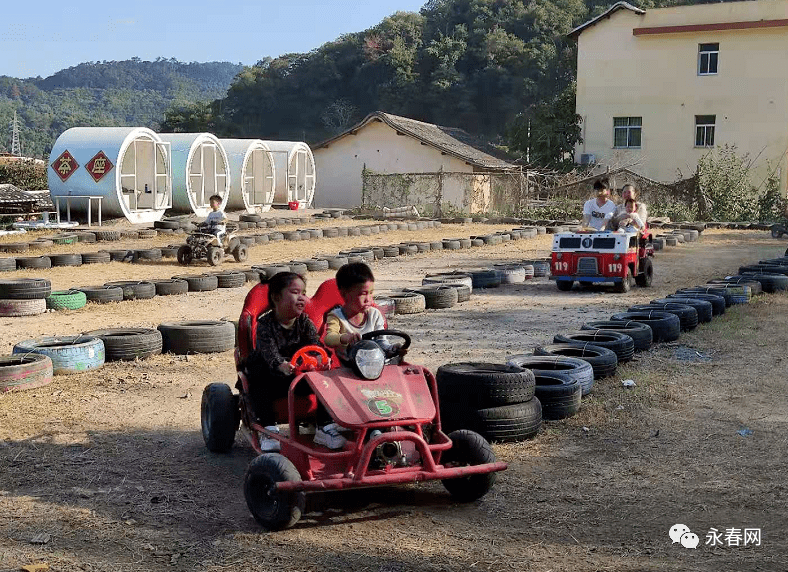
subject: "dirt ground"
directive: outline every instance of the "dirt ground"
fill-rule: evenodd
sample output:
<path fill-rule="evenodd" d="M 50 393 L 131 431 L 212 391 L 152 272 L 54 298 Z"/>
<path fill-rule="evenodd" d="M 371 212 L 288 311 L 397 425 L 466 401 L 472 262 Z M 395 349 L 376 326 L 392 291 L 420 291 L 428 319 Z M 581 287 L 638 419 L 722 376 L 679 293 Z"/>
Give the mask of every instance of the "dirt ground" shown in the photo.
<path fill-rule="evenodd" d="M 535 440 L 493 446 L 497 456 L 510 464 L 488 496 L 470 505 L 454 504 L 439 483 L 309 496 L 307 513 L 292 530 L 263 533 L 246 510 L 241 480 L 254 451 L 239 436 L 231 455 L 215 455 L 206 451 L 199 431 L 200 391 L 210 381 L 234 382 L 232 352 L 185 357 L 166 355 L 131 363 L 111 363 L 90 373 L 57 377 L 50 386 L 0 395 L 0 572 L 39 561 L 61 571 L 226 570 L 333 570 L 395 572 L 412 570 L 553 571 L 784 570 L 788 568 L 786 457 L 788 453 L 784 348 L 788 340 L 783 317 L 788 309 L 788 295 L 764 295 L 681 337 L 678 342 L 657 346 L 596 385 L 575 418 L 546 423 Z M 616 311 L 737 270 L 738 265 L 781 255 L 787 244 L 758 231 L 709 230 L 698 241 L 657 253 L 653 288 L 620 294 L 600 289 L 561 293 L 546 278 L 474 293 L 470 301 L 452 308 L 393 318 L 390 326 L 409 332 L 414 340 L 408 359 L 435 369 L 446 362 L 500 361 Z M 41 335 L 73 334 L 101 327 L 148 326 L 179 319 L 237 317 L 249 287 L 117 303 L 30 317 L 0 319 L 0 353 L 9 353 L 16 342 Z M 415 255 L 374 263 L 378 292 L 419 284 L 426 272 L 473 267 L 549 254 L 550 236 L 466 250 Z M 442 229 L 255 246 L 247 264 L 297 259 L 350 247 L 481 234 L 510 225 L 445 225 Z M 57 289 L 121 279 L 167 277 L 184 272 L 172 261 L 132 265 L 119 263 L 2 274 L 1 278 L 45 275 Z M 695 551 L 671 543 L 667 530 L 676 523 L 686 524 L 701 540 Z M 736 546 L 725 541 L 726 529 L 761 529 L 761 545 Z M 312 291 L 333 272 L 310 273 L 307 288 Z M 712 527 L 723 533 L 723 547 L 705 545 Z M 136 242 L 133 247 L 176 242 L 169 237 Z M 50 536 L 45 544 L 30 543 L 41 532 Z M 302 225 L 306 227 L 335 226 L 349 221 Z M 634 379 L 636 388 L 622 389 L 623 379 Z M 79 244 L 80 252 L 105 246 Z"/>

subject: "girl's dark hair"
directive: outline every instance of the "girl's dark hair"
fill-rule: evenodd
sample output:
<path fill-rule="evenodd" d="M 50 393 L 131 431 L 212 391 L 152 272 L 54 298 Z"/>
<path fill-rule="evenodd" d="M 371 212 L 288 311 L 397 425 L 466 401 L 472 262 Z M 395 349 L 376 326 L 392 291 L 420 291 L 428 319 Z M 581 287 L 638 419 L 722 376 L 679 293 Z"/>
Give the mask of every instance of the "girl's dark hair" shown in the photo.
<path fill-rule="evenodd" d="M 276 274 L 267 281 L 268 289 L 268 299 L 269 307 L 273 309 L 274 303 L 274 298 L 283 292 L 291 284 L 294 279 L 301 279 L 306 285 L 306 281 L 304 277 L 297 273 L 291 272 L 281 272 Z"/>
<path fill-rule="evenodd" d="M 222 197 L 219 195 L 214 194 L 216 195 L 211 195 L 209 198 L 209 202 L 214 200 L 220 203 L 220 205 L 222 201 Z"/>
<path fill-rule="evenodd" d="M 368 265 L 362 262 L 344 264 L 336 273 L 336 282 L 339 290 L 347 290 L 358 284 L 362 284 L 370 281 L 374 282 L 374 276 Z"/>
<path fill-rule="evenodd" d="M 609 188 L 609 182 L 607 178 L 605 177 L 601 177 L 596 180 L 593 185 L 593 189 L 597 191 L 600 190 Z"/>

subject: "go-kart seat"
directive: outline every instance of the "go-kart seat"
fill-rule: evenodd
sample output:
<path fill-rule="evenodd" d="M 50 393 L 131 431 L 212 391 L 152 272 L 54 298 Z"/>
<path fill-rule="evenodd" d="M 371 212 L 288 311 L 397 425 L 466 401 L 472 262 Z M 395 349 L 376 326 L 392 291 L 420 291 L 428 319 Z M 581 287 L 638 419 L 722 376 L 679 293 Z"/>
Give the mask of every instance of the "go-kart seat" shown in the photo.
<path fill-rule="evenodd" d="M 235 352 L 236 369 L 241 371 L 247 358 L 255 347 L 256 329 L 258 317 L 268 309 L 268 285 L 260 283 L 254 286 L 246 296 L 238 324 L 238 346 Z M 317 397 L 312 394 L 307 396 L 295 396 L 294 411 L 296 419 L 306 419 L 314 416 L 317 410 Z M 274 399 L 274 410 L 277 421 L 283 422 L 288 419 L 288 398 Z M 242 389 L 248 393 L 248 386 Z"/>

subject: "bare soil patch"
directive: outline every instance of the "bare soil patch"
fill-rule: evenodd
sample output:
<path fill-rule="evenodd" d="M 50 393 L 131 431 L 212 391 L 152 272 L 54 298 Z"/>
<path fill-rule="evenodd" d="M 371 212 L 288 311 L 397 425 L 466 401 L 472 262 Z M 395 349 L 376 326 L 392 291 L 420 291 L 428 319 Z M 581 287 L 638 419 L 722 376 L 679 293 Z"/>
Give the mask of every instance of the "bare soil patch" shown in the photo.
<path fill-rule="evenodd" d="M 207 382 L 235 380 L 231 352 L 186 357 L 165 355 L 138 362 L 109 364 L 91 373 L 58 377 L 48 387 L 0 395 L 0 571 L 43 560 L 54 570 L 364 570 L 392 572 L 410 570 L 610 570 L 785 570 L 788 564 L 785 468 L 788 394 L 784 390 L 787 294 L 764 296 L 645 354 L 597 384 L 576 418 L 546 424 L 537 438 L 527 442 L 494 446 L 497 456 L 510 464 L 488 496 L 470 505 L 453 504 L 439 483 L 311 496 L 306 516 L 291 530 L 268 535 L 258 528 L 246 508 L 241 486 L 243 473 L 254 452 L 239 437 L 230 456 L 212 455 L 205 450 L 198 426 L 201 391 Z M 431 368 L 457 361 L 500 361 L 551 340 L 554 334 L 576 330 L 580 325 L 710 278 L 736 272 L 739 265 L 782 254 L 786 244 L 762 231 L 705 231 L 700 241 L 657 253 L 653 288 L 618 295 L 602 288 L 561 293 L 545 278 L 474 293 L 470 302 L 449 309 L 393 318 L 391 326 L 409 332 L 415 341 L 408 358 Z M 0 352 L 7 353 L 20 339 L 116 326 L 150 326 L 176 319 L 237 317 L 249 287 L 110 304 L 32 317 L 0 319 Z M 467 250 L 424 254 L 376 262 L 377 291 L 417 285 L 426 272 L 488 266 L 492 263 L 548 255 L 550 236 Z M 484 234 L 507 225 L 446 225 L 442 229 L 258 246 L 252 249 L 249 263 L 285 261 L 356 246 Z M 49 276 L 56 288 L 103 283 L 109 280 L 167 277 L 184 272 L 176 263 L 112 264 L 3 274 L 3 276 Z M 711 548 L 703 543 L 710 528 L 761 528 L 761 546 Z M 670 544 L 668 528 L 682 522 L 702 538 L 695 551 Z M 311 273 L 310 292 L 333 272 Z M 39 532 L 51 535 L 46 545 L 29 543 Z M 634 379 L 636 388 L 623 390 L 622 379 Z"/>

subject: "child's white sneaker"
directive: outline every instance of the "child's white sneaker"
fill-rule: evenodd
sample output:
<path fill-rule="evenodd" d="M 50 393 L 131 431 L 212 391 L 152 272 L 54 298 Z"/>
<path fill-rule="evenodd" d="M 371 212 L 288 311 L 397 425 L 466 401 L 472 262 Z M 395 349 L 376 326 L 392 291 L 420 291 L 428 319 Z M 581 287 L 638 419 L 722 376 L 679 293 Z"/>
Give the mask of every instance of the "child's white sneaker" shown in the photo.
<path fill-rule="evenodd" d="M 279 441 L 275 439 L 266 437 L 265 434 L 260 434 L 259 441 L 260 447 L 263 453 L 279 452 L 281 447 Z M 266 426 L 265 429 L 278 434 L 280 433 L 278 426 L 275 425 L 271 426 Z"/>
<path fill-rule="evenodd" d="M 329 424 L 317 429 L 314 438 L 314 443 L 321 445 L 333 450 L 339 449 L 343 448 L 347 441 L 340 433 L 341 427 L 335 423 L 331 423 Z"/>

